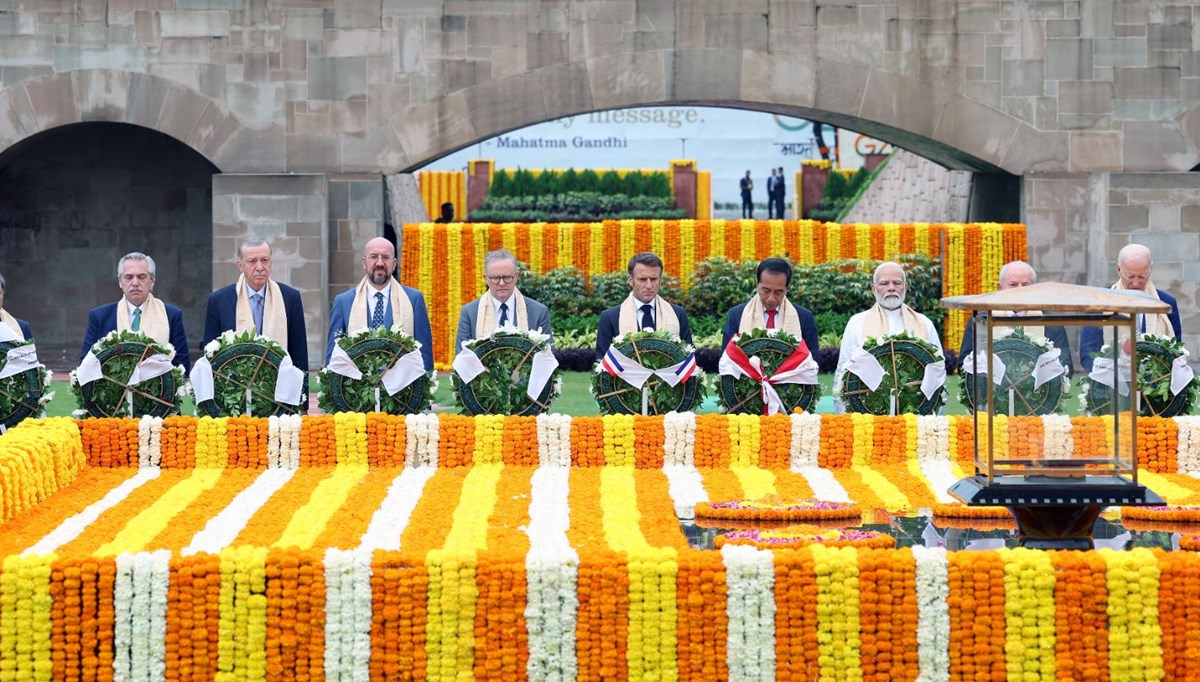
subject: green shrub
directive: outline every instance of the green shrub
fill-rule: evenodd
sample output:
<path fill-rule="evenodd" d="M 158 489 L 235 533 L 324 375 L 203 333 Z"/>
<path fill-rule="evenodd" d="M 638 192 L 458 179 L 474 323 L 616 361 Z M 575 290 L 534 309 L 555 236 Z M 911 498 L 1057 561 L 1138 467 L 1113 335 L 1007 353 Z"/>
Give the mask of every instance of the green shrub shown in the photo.
<path fill-rule="evenodd" d="M 747 301 L 755 289 L 755 269 L 758 264 L 751 261 L 734 261 L 718 256 L 699 262 L 691 275 L 692 285 L 688 295 L 686 306 L 690 317 L 718 316 L 723 317 L 731 306 Z"/>
<path fill-rule="evenodd" d="M 595 315 L 602 309 L 600 303 L 589 293 L 584 276 L 574 266 L 552 270 L 544 274 L 523 271 L 520 283 L 520 287 L 523 294 L 547 306 L 551 311 L 552 315 L 568 313 L 575 315 Z"/>
<path fill-rule="evenodd" d="M 830 168 L 824 188 L 822 203 L 831 202 L 848 195 L 848 183 L 844 175 L 840 172 Z"/>

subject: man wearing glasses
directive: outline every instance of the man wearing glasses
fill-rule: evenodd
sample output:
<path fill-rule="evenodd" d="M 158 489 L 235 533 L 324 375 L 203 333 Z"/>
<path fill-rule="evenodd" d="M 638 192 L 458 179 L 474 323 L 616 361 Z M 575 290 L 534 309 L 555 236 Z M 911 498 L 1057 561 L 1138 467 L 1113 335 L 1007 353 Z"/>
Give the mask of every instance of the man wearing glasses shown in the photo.
<path fill-rule="evenodd" d="M 552 335 L 549 311 L 545 305 L 522 295 L 518 288 L 519 272 L 515 255 L 503 249 L 487 252 L 484 262 L 485 281 L 488 289 L 483 295 L 463 306 L 460 313 L 455 344 L 455 353 L 461 350 L 463 344 L 472 340 L 489 336 L 497 329 L 503 327 L 515 327 L 524 331 L 535 330 L 547 335 Z"/>
<path fill-rule="evenodd" d="M 783 330 L 798 339 L 802 338 L 811 355 L 815 358 L 819 357 L 818 333 L 814 316 L 810 310 L 787 300 L 792 274 L 792 267 L 787 261 L 780 258 L 767 258 L 760 262 L 756 272 L 756 293 L 748 302 L 737 305 L 728 311 L 721 348 L 725 348 L 734 335 L 757 328 Z"/>
<path fill-rule="evenodd" d="M 325 361 L 328 366 L 335 341 L 348 333 L 385 326 L 390 328 L 399 327 L 401 331 L 414 337 L 421 345 L 420 350 L 426 372 L 433 369 L 432 332 L 422 292 L 400 284 L 392 275 L 397 263 L 394 245 L 384 237 L 376 237 L 367 242 L 361 262 L 366 274 L 357 286 L 338 295 L 332 306 Z"/>

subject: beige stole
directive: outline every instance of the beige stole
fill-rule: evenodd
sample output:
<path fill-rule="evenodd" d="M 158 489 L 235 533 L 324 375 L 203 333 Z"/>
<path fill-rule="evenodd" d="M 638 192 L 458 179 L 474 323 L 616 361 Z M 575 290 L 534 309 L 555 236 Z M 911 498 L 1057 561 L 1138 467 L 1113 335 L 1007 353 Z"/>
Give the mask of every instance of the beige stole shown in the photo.
<path fill-rule="evenodd" d="M 0 322 L 10 327 L 16 336 L 17 340 L 23 341 L 27 340 L 24 336 L 17 319 L 10 314 L 5 309 L 0 309 Z"/>
<path fill-rule="evenodd" d="M 889 328 L 885 316 L 885 310 L 877 303 L 866 312 L 863 329 L 863 338 L 878 338 L 890 334 Z M 905 331 L 920 339 L 928 341 L 925 337 L 926 329 L 915 310 L 906 304 L 901 305 L 901 314 L 904 324 Z"/>
<path fill-rule="evenodd" d="M 270 278 L 264 288 L 263 317 L 263 329 L 261 335 L 281 345 L 286 349 L 288 345 L 288 324 L 285 305 L 279 285 Z M 236 285 L 237 299 L 235 321 L 237 331 L 254 330 L 255 324 L 244 275 L 240 275 Z"/>
<path fill-rule="evenodd" d="M 373 309 L 374 301 L 374 294 L 379 291 L 371 286 L 365 275 L 356 286 L 354 299 L 352 303 L 346 330 L 348 334 L 368 328 L 369 320 L 367 314 L 368 309 Z M 402 287 L 394 278 L 390 278 L 390 301 L 394 326 L 398 325 L 405 334 L 414 335 L 414 326 L 413 322 L 414 314 L 412 304 L 407 294 Z"/>
<path fill-rule="evenodd" d="M 1155 314 L 1145 314 L 1145 334 L 1154 334 L 1174 338 L 1175 334 L 1167 314 L 1159 313 Z M 1161 300 L 1154 285 L 1151 280 L 1147 279 L 1143 293 L 1150 295 L 1156 299 Z M 1127 290 L 1119 278 L 1110 289 L 1121 291 Z"/>
<path fill-rule="evenodd" d="M 738 332 L 742 333 L 758 328 L 767 328 L 765 310 L 759 295 L 754 294 L 742 311 Z M 785 300 L 780 306 L 776 315 L 775 327 L 799 339 L 802 339 L 802 332 L 796 312 L 790 301 Z"/>
<path fill-rule="evenodd" d="M 484 292 L 478 302 L 474 339 L 481 339 L 489 336 L 498 328 L 495 299 L 488 292 Z M 508 321 L 509 325 L 515 324 L 519 329 L 529 331 L 528 315 L 525 300 L 519 289 L 514 288 L 513 293 L 509 300 L 510 308 L 514 309 L 509 316 Z"/>
<path fill-rule="evenodd" d="M 641 311 L 639 310 L 642 304 L 630 294 L 621 305 L 619 316 L 618 334 L 624 334 L 642 331 L 640 324 Z M 680 332 L 680 322 L 672 306 L 659 295 L 655 300 L 656 316 L 656 330 L 668 331 L 678 336 Z"/>
<path fill-rule="evenodd" d="M 170 342 L 170 333 L 169 322 L 163 302 L 155 298 L 152 294 L 148 294 L 146 300 L 141 307 L 142 311 L 139 328 L 139 332 L 148 336 L 158 343 L 169 346 Z M 131 316 L 129 310 L 129 302 L 123 298 L 116 305 L 116 329 L 122 331 L 131 329 Z"/>
<path fill-rule="evenodd" d="M 1023 329 L 1026 336 L 1032 339 L 1036 339 L 1045 337 L 1045 330 L 1043 326 L 1039 325 L 1023 325 L 1018 327 L 1000 326 L 995 326 L 993 330 L 993 340 L 1006 337 L 1012 334 L 1016 329 Z M 1010 317 L 1014 316 L 1013 311 L 996 311 L 996 317 Z M 1023 311 L 1026 316 L 1038 316 L 1042 315 L 1041 311 Z"/>

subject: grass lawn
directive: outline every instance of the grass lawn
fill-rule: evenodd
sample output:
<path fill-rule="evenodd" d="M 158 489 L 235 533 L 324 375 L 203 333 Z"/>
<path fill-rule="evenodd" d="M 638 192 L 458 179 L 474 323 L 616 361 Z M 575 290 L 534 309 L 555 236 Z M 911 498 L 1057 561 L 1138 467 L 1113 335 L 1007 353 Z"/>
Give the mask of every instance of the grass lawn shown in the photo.
<path fill-rule="evenodd" d="M 563 392 L 551 408 L 552 412 L 578 416 L 591 416 L 599 414 L 595 401 L 588 392 L 591 374 L 583 372 L 563 372 Z M 47 407 L 47 415 L 52 416 L 68 416 L 77 406 L 67 381 L 55 381 L 53 388 L 56 394 Z M 968 410 L 957 400 L 960 377 L 951 375 L 947 380 L 948 398 L 945 414 L 967 414 Z M 449 374 L 442 374 L 439 380 L 440 385 L 435 399 L 442 410 L 456 411 Z M 817 412 L 832 412 L 832 374 L 822 374 L 819 378 L 822 388 L 822 398 Z M 709 413 L 717 412 L 715 391 L 711 391 L 708 401 L 696 412 Z M 1073 397 L 1069 397 L 1063 402 L 1067 412 L 1073 414 L 1079 403 Z M 184 399 L 183 414 L 194 414 L 194 408 L 191 399 Z"/>

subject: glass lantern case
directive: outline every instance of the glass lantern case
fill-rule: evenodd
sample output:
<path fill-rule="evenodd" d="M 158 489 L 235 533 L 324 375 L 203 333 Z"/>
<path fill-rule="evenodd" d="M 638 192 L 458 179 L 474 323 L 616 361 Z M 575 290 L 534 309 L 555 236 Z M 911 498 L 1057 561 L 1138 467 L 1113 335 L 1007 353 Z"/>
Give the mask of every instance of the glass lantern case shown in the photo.
<path fill-rule="evenodd" d="M 1092 529 L 1105 507 L 1164 504 L 1160 497 L 1138 482 L 1137 407 L 1139 397 L 1136 336 L 1138 315 L 1169 313 L 1169 305 L 1145 294 L 1057 283 L 1042 283 L 984 294 L 941 299 L 945 308 L 972 311 L 961 366 L 964 403 L 972 408 L 974 420 L 974 474 L 955 483 L 948 492 L 967 505 L 1006 506 L 1016 518 L 1021 546 L 1066 549 L 1093 548 Z M 1099 383 L 1093 394 L 1108 398 L 1090 401 L 1090 417 L 1072 421 L 1080 402 L 1070 393 L 1072 360 L 1066 345 L 1066 328 L 1095 326 L 1102 331 L 1108 357 L 1097 356 L 1086 381 Z"/>

